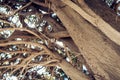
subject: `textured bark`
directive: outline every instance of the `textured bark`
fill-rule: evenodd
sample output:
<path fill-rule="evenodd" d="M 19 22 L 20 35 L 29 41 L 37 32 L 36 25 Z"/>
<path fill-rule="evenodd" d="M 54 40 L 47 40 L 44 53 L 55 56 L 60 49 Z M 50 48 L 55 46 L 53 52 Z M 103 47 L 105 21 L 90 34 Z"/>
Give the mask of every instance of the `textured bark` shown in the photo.
<path fill-rule="evenodd" d="M 48 36 L 46 36 L 43 34 L 41 34 L 35 30 L 24 28 L 5 28 L 4 30 L 10 29 L 11 30 L 15 30 L 15 32 L 9 38 L 9 39 L 1 41 L 0 46 L 1 46 L 1 51 L 6 52 L 3 50 L 7 48 L 2 48 L 8 45 L 12 45 L 25 44 L 37 46 L 42 47 L 44 48 L 46 52 L 54 58 L 53 61 L 43 62 L 43 64 L 39 63 L 39 64 L 43 65 L 51 63 L 58 65 L 59 64 L 65 73 L 73 80 L 91 80 L 85 74 L 78 70 L 65 60 L 53 50 L 49 50 L 49 47 L 32 42 L 28 42 L 32 39 L 42 38 L 45 39 L 50 39 L 47 37 L 57 38 L 58 40 L 62 40 L 65 45 L 71 49 L 69 50 L 75 51 L 74 55 L 79 56 L 78 59 L 80 59 L 89 69 L 91 74 L 89 75 L 93 75 L 96 79 L 97 80 L 119 80 L 120 78 L 119 73 L 120 75 L 120 66 L 119 62 L 120 58 L 120 45 L 120 36 L 119 32 L 117 32 L 120 31 L 119 25 L 120 23 L 116 23 L 120 21 L 119 17 L 117 21 L 115 19 L 116 15 L 114 14 L 112 10 L 108 9 L 108 7 L 100 5 L 103 4 L 100 0 L 87 0 L 86 1 L 89 5 L 94 11 L 90 10 L 86 3 L 82 3 L 86 0 L 51 0 L 49 6 L 43 3 L 42 3 L 38 0 L 30 0 L 31 2 L 21 8 L 14 11 L 12 15 L 27 7 L 33 3 L 39 5 L 43 10 L 48 11 L 48 9 L 53 10 L 58 16 L 62 22 L 57 22 L 48 15 L 46 14 L 43 19 L 49 22 L 49 24 L 53 25 L 53 28 L 52 33 L 44 33 Z M 14 38 L 22 38 L 25 40 L 23 41 L 14 41 Z M 34 50 L 26 50 L 22 52 L 34 52 Z M 28 59 L 32 59 L 34 55 L 33 53 Z M 94 13 L 95 12 L 101 16 L 102 17 L 100 17 Z M 14 25 L 12 25 L 8 22 L 4 22 L 9 24 L 14 27 Z M 22 51 L 18 51 L 15 53 L 19 53 Z M 30 66 L 35 66 L 35 63 Z M 22 65 L 20 66 L 26 66 L 24 65 L 26 64 Z M 110 16 L 111 17 L 113 18 L 111 20 Z M 105 11 L 103 14 L 103 10 Z M 117 30 L 119 31 L 115 30 L 115 29 L 119 29 Z M 50 44 L 53 45 L 54 47 L 54 44 Z M 7 17 L 11 15 L 6 16 Z M 4 61 L 5 60 L 1 61 L 4 62 Z M 22 19 L 25 17 L 21 18 Z M 3 30 L 2 28 L 1 31 Z M 15 52 L 10 52 L 13 53 Z"/>
<path fill-rule="evenodd" d="M 61 32 L 52 33 L 48 34 L 48 36 L 54 38 L 58 39 L 63 38 L 70 37 L 67 31 L 59 31 Z"/>
<path fill-rule="evenodd" d="M 87 4 L 89 7 L 90 8 L 98 15 L 111 25 L 112 27 L 119 31 L 120 31 L 120 24 L 119 21 L 120 23 L 120 18 L 119 16 L 116 22 L 116 18 L 118 16 L 116 15 L 115 11 L 111 9 L 101 0 L 85 0 Z"/>
<path fill-rule="evenodd" d="M 95 28 L 89 23 L 85 20 L 77 13 L 72 9 L 61 2 L 57 0 L 53 2 L 54 6 L 53 4 L 52 9 L 56 12 L 58 16 L 61 20 L 68 31 L 70 35 L 78 47 L 82 54 L 86 60 L 88 64 L 94 73 L 94 77 L 98 80 L 119 80 L 120 78 L 119 73 L 120 75 L 120 65 L 118 61 L 120 60 L 120 58 L 117 52 L 113 47 L 113 43 L 109 41 L 109 39 L 103 35 Z"/>
<path fill-rule="evenodd" d="M 88 13 L 87 13 L 80 7 L 75 4 L 69 0 L 65 0 L 67 1 L 63 1 L 63 2 L 72 8 L 78 13 L 85 19 L 90 22 L 93 26 L 97 28 L 102 32 L 111 40 L 117 44 L 120 45 L 120 33 L 116 30 L 110 25 L 106 22 L 100 17 L 94 13 L 94 12 L 90 10 L 88 6 L 84 4 L 84 7 L 87 9 L 84 9 L 90 12 Z M 94 15 L 90 16 L 92 15 L 89 15 L 89 13 Z"/>

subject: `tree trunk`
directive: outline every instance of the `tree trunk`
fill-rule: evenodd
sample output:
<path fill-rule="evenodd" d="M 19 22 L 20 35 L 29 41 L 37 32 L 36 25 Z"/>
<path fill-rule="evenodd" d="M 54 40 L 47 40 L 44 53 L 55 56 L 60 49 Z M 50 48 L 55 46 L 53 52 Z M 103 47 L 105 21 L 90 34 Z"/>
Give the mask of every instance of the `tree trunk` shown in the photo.
<path fill-rule="evenodd" d="M 120 45 L 120 33 L 116 30 L 110 25 L 106 22 L 100 17 L 94 13 L 94 12 L 90 10 L 88 6 L 85 4 L 80 3 L 84 6 L 82 6 L 82 8 L 80 7 L 75 4 L 69 0 L 65 0 L 67 1 L 63 1 L 63 2 L 72 8 L 78 13 L 85 19 L 91 23 L 91 24 L 102 32 L 111 40 L 117 44 Z M 83 8 L 85 7 L 85 11 L 84 9 L 81 9 Z M 90 12 L 85 12 L 88 11 Z M 92 16 L 90 15 L 93 14 Z"/>
<path fill-rule="evenodd" d="M 56 0 L 57 1 L 53 0 L 53 4 L 52 8 L 57 14 L 60 19 L 61 20 L 68 31 L 70 35 L 74 41 L 84 57 L 89 66 L 92 70 L 94 72 L 94 76 L 96 79 L 97 80 L 119 80 L 120 78 L 119 73 L 120 75 L 120 65 L 118 61 L 120 60 L 120 58 L 118 54 L 116 49 L 114 48 L 113 47 L 113 43 L 102 34 L 97 28 L 93 27 L 90 23 L 85 20 L 77 13 L 72 9 L 64 4 L 60 1 Z"/>

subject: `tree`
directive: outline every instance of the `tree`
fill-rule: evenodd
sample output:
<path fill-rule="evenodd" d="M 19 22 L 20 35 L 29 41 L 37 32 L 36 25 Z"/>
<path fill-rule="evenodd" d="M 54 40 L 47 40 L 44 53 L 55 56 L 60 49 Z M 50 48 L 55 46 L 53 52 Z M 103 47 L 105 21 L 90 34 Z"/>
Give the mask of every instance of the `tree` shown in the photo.
<path fill-rule="evenodd" d="M 11 0 L 9 1 L 5 0 L 1 0 L 0 14 L 1 12 L 0 19 L 1 34 L 0 39 L 0 52 L 1 58 L 0 56 L 1 64 L 0 62 L 1 79 L 3 79 L 7 76 L 17 76 L 16 78 L 25 80 L 28 79 L 40 79 L 44 80 L 48 79 L 55 80 L 53 79 L 59 80 L 57 79 L 63 80 L 67 79 L 78 80 L 119 80 L 120 68 L 119 60 L 120 60 L 119 56 L 120 34 L 117 30 L 119 30 L 119 22 L 118 24 L 119 19 L 114 11 L 109 8 L 102 0 L 93 0 L 95 1 L 89 0 L 90 1 L 84 0 L 27 0 L 17 0 L 15 1 Z M 38 73 L 39 69 L 44 69 L 44 73 Z M 100 11 L 104 9 L 104 12 Z M 88 69 L 84 69 L 85 66 Z M 117 10 L 117 14 L 118 12 L 120 10 Z M 110 21 L 110 17 L 112 18 Z M 114 26 L 118 26 L 117 28 Z"/>

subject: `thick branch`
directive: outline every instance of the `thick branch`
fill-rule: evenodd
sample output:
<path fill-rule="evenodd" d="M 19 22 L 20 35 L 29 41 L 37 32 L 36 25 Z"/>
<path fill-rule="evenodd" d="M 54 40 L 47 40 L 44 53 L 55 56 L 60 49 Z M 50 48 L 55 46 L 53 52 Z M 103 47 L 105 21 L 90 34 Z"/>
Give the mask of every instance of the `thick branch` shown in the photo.
<path fill-rule="evenodd" d="M 97 31 L 93 26 L 84 20 L 81 16 L 68 6 L 61 8 L 61 6 L 65 5 L 60 1 L 56 0 L 58 1 L 53 0 L 55 1 L 52 1 L 54 5 L 53 5 L 52 9 L 56 12 L 60 19 L 63 23 L 68 31 L 70 35 L 78 47 L 89 66 L 92 70 L 94 73 L 94 77 L 99 80 L 99 79 L 104 80 L 110 80 L 110 75 L 114 76 L 113 80 L 115 79 L 116 80 L 120 78 L 118 74 L 120 74 L 120 63 L 119 65 L 118 60 L 120 60 L 120 58 L 116 51 L 112 46 L 112 43 L 110 44 L 107 38 L 106 38 L 98 32 Z M 87 14 L 89 18 L 87 19 L 90 19 L 89 15 Z M 101 25 L 104 25 L 104 23 L 101 23 Z M 101 28 L 105 28 L 107 26 L 105 26 Z M 104 37 L 106 40 L 106 41 L 103 39 Z M 76 7 L 76 9 L 80 9 L 78 8 Z M 112 35 L 111 33 L 108 35 Z M 80 11 L 84 12 L 83 10 Z M 90 18 L 94 19 L 93 17 Z M 74 5 L 70 6 L 73 7 L 73 6 Z M 83 14 L 82 14 L 82 15 L 86 16 Z M 115 73 L 112 72 L 116 71 L 115 72 Z M 104 29 L 107 30 L 109 29 Z"/>
<path fill-rule="evenodd" d="M 47 35 L 50 37 L 52 37 L 58 39 L 63 38 L 70 37 L 67 31 L 59 31 L 61 32 L 51 33 Z"/>
<path fill-rule="evenodd" d="M 68 0 L 63 0 L 63 2 L 69 6 L 81 15 L 83 18 L 87 20 L 96 27 L 100 30 L 110 39 L 117 44 L 120 45 L 120 33 L 113 28 L 112 27 L 111 25 L 110 25 L 101 18 L 98 16 L 93 12 L 92 12 L 94 15 L 94 17 L 93 17 L 88 14 L 81 8 L 72 2 Z"/>

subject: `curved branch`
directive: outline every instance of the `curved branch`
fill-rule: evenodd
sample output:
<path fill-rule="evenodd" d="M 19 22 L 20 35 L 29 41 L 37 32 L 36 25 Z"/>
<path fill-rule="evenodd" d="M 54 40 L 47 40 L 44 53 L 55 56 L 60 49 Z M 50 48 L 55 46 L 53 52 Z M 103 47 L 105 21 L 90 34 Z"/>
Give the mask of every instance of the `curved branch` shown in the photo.
<path fill-rule="evenodd" d="M 37 64 L 36 63 L 32 63 L 28 64 L 27 68 L 28 67 L 31 67 L 40 66 L 38 65 L 43 66 L 56 66 L 57 63 L 55 63 L 59 61 L 57 60 L 50 60 L 52 61 L 47 61 L 41 62 Z M 17 64 L 19 65 L 14 65 L 4 66 L 0 66 L 0 70 L 2 68 L 10 68 L 23 67 L 25 65 L 23 64 Z"/>
<path fill-rule="evenodd" d="M 37 38 L 42 39 L 39 35 L 32 31 L 25 28 L 3 28 L 1 29 L 0 30 L 0 31 L 9 30 L 13 30 L 13 31 L 17 30 L 21 31 L 25 31 L 37 37 Z"/>
<path fill-rule="evenodd" d="M 3 20 L 0 19 L 0 22 L 9 24 L 11 27 L 15 27 L 15 25 L 7 21 Z"/>
<path fill-rule="evenodd" d="M 37 53 L 39 51 L 26 50 L 28 51 L 21 50 L 13 51 L 9 51 L 1 50 L 0 48 L 0 52 L 8 53 L 12 54 L 17 53 L 21 54 L 26 53 Z"/>

